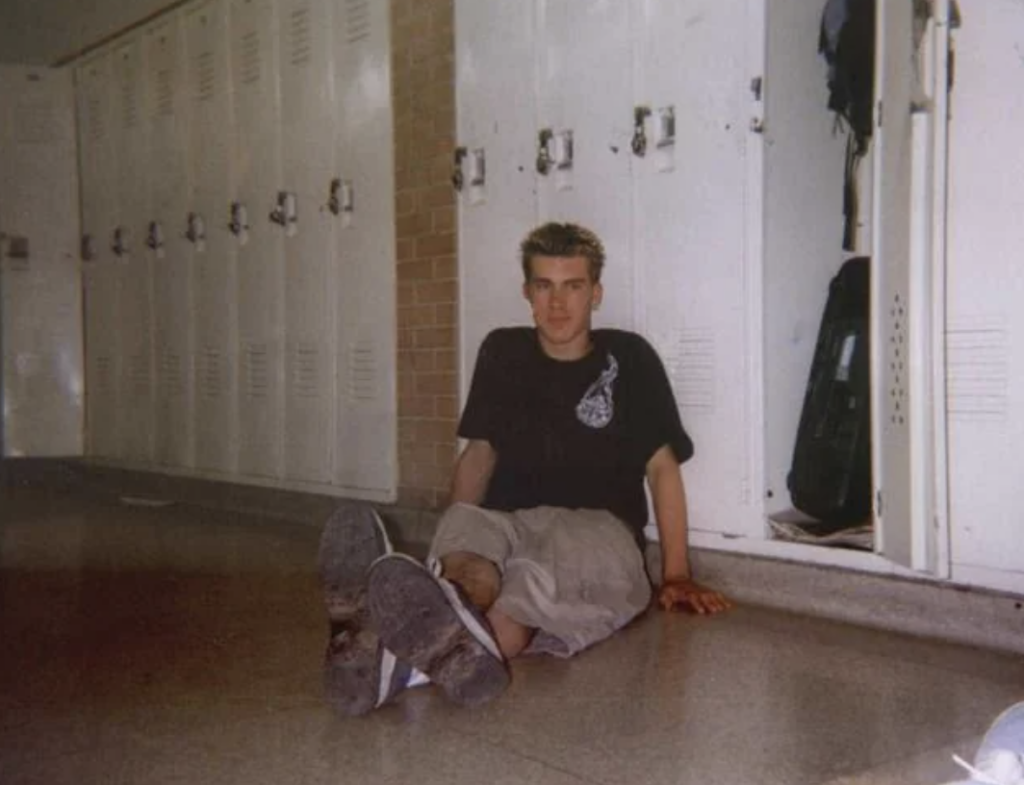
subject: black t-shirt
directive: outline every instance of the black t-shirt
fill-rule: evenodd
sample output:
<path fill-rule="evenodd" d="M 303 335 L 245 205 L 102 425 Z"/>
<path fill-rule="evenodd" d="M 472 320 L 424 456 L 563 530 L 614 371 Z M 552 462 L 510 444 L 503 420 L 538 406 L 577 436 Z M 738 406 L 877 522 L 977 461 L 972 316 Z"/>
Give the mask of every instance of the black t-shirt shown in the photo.
<path fill-rule="evenodd" d="M 662 363 L 653 348 L 638 334 L 616 330 L 597 330 L 592 333 L 593 351 L 577 361 L 559 361 L 545 355 L 534 328 L 501 328 L 490 333 L 480 347 L 469 396 L 458 430 L 460 437 L 488 441 L 497 452 L 497 463 L 482 506 L 507 511 L 544 506 L 608 510 L 631 526 L 639 538 L 648 519 L 644 483 L 646 464 L 658 449 L 667 444 L 681 464 L 693 455 L 693 445 L 682 426 L 673 393 Z"/>

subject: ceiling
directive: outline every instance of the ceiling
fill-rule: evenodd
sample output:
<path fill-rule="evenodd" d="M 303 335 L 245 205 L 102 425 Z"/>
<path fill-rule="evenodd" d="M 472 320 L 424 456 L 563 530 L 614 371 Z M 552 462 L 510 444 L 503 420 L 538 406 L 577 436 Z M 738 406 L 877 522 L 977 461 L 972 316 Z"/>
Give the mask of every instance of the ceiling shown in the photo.
<path fill-rule="evenodd" d="M 50 65 L 69 57 L 164 9 L 179 4 L 171 0 L 0 0 L 0 64 Z"/>

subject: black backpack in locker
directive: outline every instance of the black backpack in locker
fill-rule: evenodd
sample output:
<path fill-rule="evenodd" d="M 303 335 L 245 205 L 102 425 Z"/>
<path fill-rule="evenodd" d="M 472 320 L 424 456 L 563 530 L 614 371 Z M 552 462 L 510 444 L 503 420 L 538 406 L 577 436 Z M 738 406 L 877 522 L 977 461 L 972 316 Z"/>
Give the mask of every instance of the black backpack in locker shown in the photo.
<path fill-rule="evenodd" d="M 795 508 L 824 522 L 838 524 L 858 524 L 871 517 L 872 510 L 869 311 L 870 307 L 870 260 L 864 256 L 848 260 L 832 280 L 820 327 L 805 395 L 787 484 Z"/>

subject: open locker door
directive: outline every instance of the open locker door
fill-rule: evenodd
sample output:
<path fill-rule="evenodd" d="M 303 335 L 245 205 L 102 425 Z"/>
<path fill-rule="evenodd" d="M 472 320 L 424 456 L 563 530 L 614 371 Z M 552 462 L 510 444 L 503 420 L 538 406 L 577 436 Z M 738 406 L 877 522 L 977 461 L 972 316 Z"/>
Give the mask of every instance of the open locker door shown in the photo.
<path fill-rule="evenodd" d="M 918 571 L 936 571 L 936 528 L 928 524 L 935 502 L 933 488 L 935 468 L 931 454 L 935 445 L 931 400 L 932 288 L 933 179 L 935 102 L 927 100 L 925 76 L 935 82 L 936 69 L 925 66 L 919 46 L 923 24 L 916 25 L 912 0 L 878 0 L 872 230 L 872 283 L 873 465 L 878 552 L 890 560 Z"/>

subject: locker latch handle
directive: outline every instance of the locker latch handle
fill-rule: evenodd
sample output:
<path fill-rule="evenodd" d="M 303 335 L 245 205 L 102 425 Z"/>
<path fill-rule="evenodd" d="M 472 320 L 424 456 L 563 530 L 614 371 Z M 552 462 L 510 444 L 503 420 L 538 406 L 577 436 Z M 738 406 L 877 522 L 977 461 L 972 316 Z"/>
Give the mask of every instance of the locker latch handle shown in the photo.
<path fill-rule="evenodd" d="M 120 226 L 114 228 L 111 250 L 119 259 L 129 253 L 129 234 L 128 230 Z"/>
<path fill-rule="evenodd" d="M 634 110 L 634 131 L 631 143 L 632 152 L 639 157 L 644 157 L 646 154 L 648 141 L 645 126 L 645 121 L 651 114 L 650 108 L 645 106 L 637 106 Z"/>
<path fill-rule="evenodd" d="M 201 215 L 194 212 L 189 212 L 187 218 L 187 228 L 185 236 L 189 241 L 195 245 L 201 244 L 206 238 L 205 222 Z"/>
<path fill-rule="evenodd" d="M 162 227 L 158 221 L 151 221 L 148 226 L 146 242 L 146 246 L 152 250 L 159 251 L 164 247 L 164 239 Z"/>
<path fill-rule="evenodd" d="M 550 147 L 552 141 L 554 137 L 553 131 L 550 128 L 542 129 L 538 132 L 538 140 L 536 164 L 536 171 L 541 175 L 547 175 L 550 171 L 553 162 Z"/>
<path fill-rule="evenodd" d="M 246 207 L 239 201 L 233 201 L 230 206 L 230 221 L 228 225 L 229 231 L 237 237 L 241 236 L 249 227 Z"/>
<path fill-rule="evenodd" d="M 338 178 L 333 178 L 330 184 L 328 204 L 328 208 L 333 215 L 350 214 L 354 212 L 354 189 L 351 181 Z"/>

